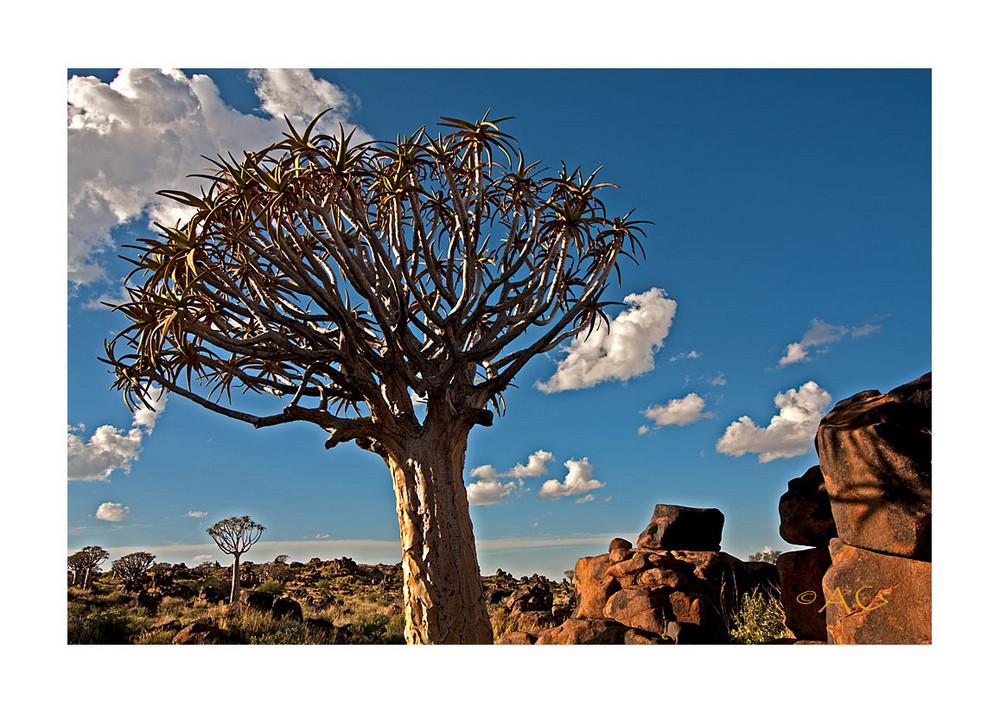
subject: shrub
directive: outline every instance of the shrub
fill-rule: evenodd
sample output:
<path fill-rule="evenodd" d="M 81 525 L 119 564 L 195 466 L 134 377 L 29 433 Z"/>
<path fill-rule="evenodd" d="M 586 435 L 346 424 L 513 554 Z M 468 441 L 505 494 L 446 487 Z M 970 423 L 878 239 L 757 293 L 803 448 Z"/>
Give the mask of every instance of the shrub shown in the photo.
<path fill-rule="evenodd" d="M 68 632 L 68 644 L 128 644 L 141 633 L 140 626 L 135 619 L 124 613 L 116 611 L 106 611 L 90 615 L 81 619 L 75 618 L 69 621 Z"/>
<path fill-rule="evenodd" d="M 737 609 L 730 622 L 729 635 L 733 643 L 748 644 L 758 644 L 786 636 L 784 613 L 780 600 L 773 593 L 760 591 L 759 589 L 742 595 Z"/>
<path fill-rule="evenodd" d="M 269 580 L 257 586 L 255 591 L 277 596 L 284 594 L 284 587 L 282 583 L 273 580 Z"/>

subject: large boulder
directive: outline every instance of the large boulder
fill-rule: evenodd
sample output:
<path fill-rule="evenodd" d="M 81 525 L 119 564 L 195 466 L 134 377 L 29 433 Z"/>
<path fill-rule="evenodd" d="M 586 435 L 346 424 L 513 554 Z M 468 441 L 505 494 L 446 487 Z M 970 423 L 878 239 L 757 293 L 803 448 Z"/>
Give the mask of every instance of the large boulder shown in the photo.
<path fill-rule="evenodd" d="M 866 391 L 840 402 L 821 422 L 817 433 L 816 444 L 838 537 L 853 546 L 887 554 L 931 561 L 931 377 L 929 373 L 884 395 L 876 391 Z"/>
<path fill-rule="evenodd" d="M 660 597 L 643 588 L 627 588 L 612 594 L 607 603 L 604 610 L 605 617 L 615 620 L 629 627 L 641 629 L 659 634 L 664 631 L 667 620 L 664 604 Z"/>
<path fill-rule="evenodd" d="M 722 512 L 714 508 L 694 508 L 674 505 L 656 504 L 652 519 L 637 541 L 637 547 L 658 550 L 697 550 L 720 551 L 724 516 Z"/>
<path fill-rule="evenodd" d="M 825 640 L 827 635 L 826 627 L 825 600 L 823 592 L 823 578 L 832 561 L 827 547 L 783 553 L 777 559 L 777 569 L 781 583 L 781 592 L 780 596 L 785 615 L 785 625 L 797 639 L 818 640 Z"/>
<path fill-rule="evenodd" d="M 823 588 L 826 594 L 825 616 L 828 642 L 834 644 L 931 644 L 931 563 L 879 553 L 852 546 L 837 538 L 830 542 L 831 565 L 823 578 Z"/>
<path fill-rule="evenodd" d="M 609 597 L 615 592 L 622 588 L 621 584 L 612 576 L 608 574 L 610 563 L 608 554 L 592 557 L 579 558 L 574 571 L 574 582 L 576 589 L 577 606 L 573 617 L 580 618 L 603 618 L 603 611 Z"/>
<path fill-rule="evenodd" d="M 303 615 L 301 605 L 294 599 L 287 597 L 275 599 L 271 609 L 271 613 L 275 619 L 290 618 L 295 621 L 302 621 Z"/>
<path fill-rule="evenodd" d="M 541 632 L 537 636 L 536 645 L 602 645 L 643 644 L 656 643 L 658 637 L 652 636 L 647 632 L 638 631 L 611 619 L 569 619 L 558 627 Z"/>
<path fill-rule="evenodd" d="M 778 508 L 780 520 L 779 535 L 787 542 L 794 544 L 827 548 L 830 539 L 837 536 L 836 526 L 832 514 L 830 501 L 823 474 L 819 466 L 813 466 L 803 475 L 788 482 L 788 489 L 780 498 Z"/>

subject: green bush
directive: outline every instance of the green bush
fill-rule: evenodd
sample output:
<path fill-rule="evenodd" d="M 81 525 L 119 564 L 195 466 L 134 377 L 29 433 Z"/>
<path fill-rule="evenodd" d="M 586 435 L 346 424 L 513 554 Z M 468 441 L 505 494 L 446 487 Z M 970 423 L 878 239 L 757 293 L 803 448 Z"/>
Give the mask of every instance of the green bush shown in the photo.
<path fill-rule="evenodd" d="M 104 611 L 82 618 L 75 618 L 70 620 L 68 628 L 68 644 L 131 644 L 133 639 L 142 633 L 141 626 L 134 618 L 124 613 L 116 611 Z"/>
<path fill-rule="evenodd" d="M 734 643 L 747 644 L 758 644 L 786 636 L 783 607 L 778 597 L 771 593 L 755 590 L 742 596 L 737 609 L 730 622 L 729 633 L 730 638 Z"/>
<path fill-rule="evenodd" d="M 277 596 L 284 594 L 284 585 L 278 581 L 269 580 L 257 586 L 256 591 Z"/>

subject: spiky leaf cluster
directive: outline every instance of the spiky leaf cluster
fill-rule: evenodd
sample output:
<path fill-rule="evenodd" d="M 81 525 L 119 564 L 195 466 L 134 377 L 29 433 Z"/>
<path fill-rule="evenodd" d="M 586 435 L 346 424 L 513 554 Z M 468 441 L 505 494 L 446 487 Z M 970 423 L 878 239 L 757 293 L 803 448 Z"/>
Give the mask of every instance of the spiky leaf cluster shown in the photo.
<path fill-rule="evenodd" d="M 291 126 L 282 141 L 237 159 L 218 157 L 200 195 L 178 191 L 160 192 L 195 211 L 187 224 L 160 227 L 160 235 L 139 241 L 127 287 L 131 301 L 117 307 L 130 324 L 106 346 L 107 362 L 115 367 L 116 385 L 133 409 L 152 386 L 165 387 L 225 415 L 262 427 L 294 420 L 314 421 L 331 434 L 328 447 L 353 438 L 366 447 L 390 433 L 404 434 L 417 428 L 410 392 L 483 424 L 491 421 L 487 408 L 503 409 L 501 393 L 530 358 L 607 319 L 602 294 L 620 256 L 636 257 L 642 221 L 608 215 L 600 195 L 610 184 L 576 170 L 545 171 L 526 161 L 512 137 L 486 116 L 479 122 L 443 118 L 446 133 L 433 136 L 423 129 L 392 142 L 354 142 L 351 135 L 314 134 L 318 116 L 300 133 Z M 232 389 L 283 397 L 282 412 L 263 417 L 232 407 Z"/>

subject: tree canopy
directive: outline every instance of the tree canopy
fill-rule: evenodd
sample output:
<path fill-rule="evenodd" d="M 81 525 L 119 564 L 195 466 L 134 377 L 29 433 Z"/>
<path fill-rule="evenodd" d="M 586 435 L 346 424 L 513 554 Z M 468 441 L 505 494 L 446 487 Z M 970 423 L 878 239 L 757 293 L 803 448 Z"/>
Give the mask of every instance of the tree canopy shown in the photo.
<path fill-rule="evenodd" d="M 165 387 L 213 410 L 260 427 L 296 420 L 312 421 L 329 432 L 328 448 L 352 438 L 371 450 L 393 430 L 404 436 L 418 427 L 410 394 L 423 398 L 446 389 L 451 407 L 474 423 L 491 423 L 490 407 L 503 410 L 501 393 L 530 358 L 607 319 L 602 294 L 620 255 L 635 258 L 642 221 L 608 216 L 599 194 L 611 184 L 564 166 L 552 175 L 524 158 L 514 140 L 487 116 L 482 121 L 441 120 L 450 133 L 434 136 L 422 129 L 391 142 L 352 143 L 352 135 L 313 135 L 316 119 L 300 133 L 291 126 L 282 141 L 238 159 L 218 157 L 201 196 L 174 190 L 160 191 L 194 211 L 187 224 L 159 227 L 161 235 L 140 240 L 130 280 L 141 275 L 141 284 L 126 283 L 130 301 L 118 307 L 130 324 L 106 345 L 107 362 L 116 368 L 116 385 L 133 409 L 153 386 Z M 260 416 L 231 406 L 232 387 L 288 399 L 281 412 Z"/>

